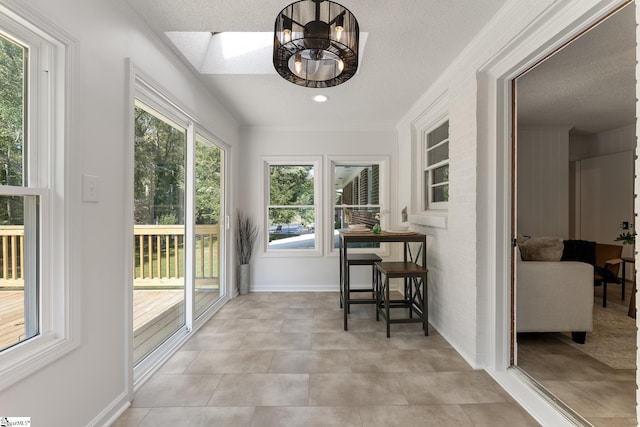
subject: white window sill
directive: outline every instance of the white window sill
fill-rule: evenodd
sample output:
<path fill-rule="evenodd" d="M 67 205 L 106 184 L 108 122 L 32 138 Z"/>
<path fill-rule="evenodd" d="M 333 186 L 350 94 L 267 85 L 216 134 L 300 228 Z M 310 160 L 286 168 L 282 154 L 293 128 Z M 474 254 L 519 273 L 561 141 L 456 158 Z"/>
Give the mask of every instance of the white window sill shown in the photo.
<path fill-rule="evenodd" d="M 422 226 L 437 228 L 441 228 L 446 229 L 448 226 L 448 211 L 431 211 L 418 214 L 413 214 L 409 215 L 409 223 Z"/>
<path fill-rule="evenodd" d="M 78 342 L 74 340 L 55 337 L 54 333 L 36 337 L 5 351 L 0 358 L 0 390 L 3 390 L 16 383 L 65 355 L 79 346 Z"/>

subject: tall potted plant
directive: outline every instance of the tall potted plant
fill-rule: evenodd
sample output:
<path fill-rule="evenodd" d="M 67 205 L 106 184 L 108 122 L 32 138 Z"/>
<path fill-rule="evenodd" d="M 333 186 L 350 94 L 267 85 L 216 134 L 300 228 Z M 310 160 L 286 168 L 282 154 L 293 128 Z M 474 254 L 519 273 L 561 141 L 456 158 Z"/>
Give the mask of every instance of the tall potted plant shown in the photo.
<path fill-rule="evenodd" d="M 249 265 L 252 255 L 254 249 L 254 245 L 259 233 L 258 227 L 249 217 L 238 211 L 237 216 L 236 247 L 239 265 L 238 284 L 238 290 L 241 295 L 248 294 L 250 287 L 250 272 Z"/>

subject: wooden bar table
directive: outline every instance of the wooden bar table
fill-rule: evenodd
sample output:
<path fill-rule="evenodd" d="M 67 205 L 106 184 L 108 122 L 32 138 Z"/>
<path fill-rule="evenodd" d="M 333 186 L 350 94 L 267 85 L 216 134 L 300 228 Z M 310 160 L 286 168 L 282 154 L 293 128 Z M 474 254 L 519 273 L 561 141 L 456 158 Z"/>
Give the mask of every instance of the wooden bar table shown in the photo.
<path fill-rule="evenodd" d="M 397 232 L 383 231 L 377 235 L 370 230 L 365 231 L 355 230 L 343 230 L 339 232 L 340 252 L 340 302 L 343 307 L 344 315 L 344 330 L 347 330 L 347 321 L 348 311 L 345 306 L 344 301 L 345 297 L 344 293 L 345 289 L 349 289 L 349 273 L 347 264 L 346 264 L 349 245 L 365 243 L 404 243 L 404 249 L 403 262 L 413 262 L 426 268 L 426 235 L 424 234 L 409 231 L 405 232 Z M 418 249 L 413 253 L 411 249 L 410 243 L 420 243 Z M 425 284 L 425 293 L 426 291 L 426 282 Z"/>

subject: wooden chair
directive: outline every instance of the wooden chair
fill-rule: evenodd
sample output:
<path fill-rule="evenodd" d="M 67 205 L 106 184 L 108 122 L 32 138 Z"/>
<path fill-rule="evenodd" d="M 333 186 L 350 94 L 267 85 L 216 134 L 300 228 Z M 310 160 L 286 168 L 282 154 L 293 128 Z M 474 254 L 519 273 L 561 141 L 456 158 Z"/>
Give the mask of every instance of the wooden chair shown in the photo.
<path fill-rule="evenodd" d="M 620 266 L 623 262 L 622 257 L 621 259 L 623 247 L 619 245 L 604 244 L 596 243 L 595 252 L 594 281 L 594 285 L 603 285 L 603 307 L 606 307 L 607 299 L 607 283 L 622 284 L 622 298 L 624 301 L 625 293 L 625 278 L 618 278 Z"/>

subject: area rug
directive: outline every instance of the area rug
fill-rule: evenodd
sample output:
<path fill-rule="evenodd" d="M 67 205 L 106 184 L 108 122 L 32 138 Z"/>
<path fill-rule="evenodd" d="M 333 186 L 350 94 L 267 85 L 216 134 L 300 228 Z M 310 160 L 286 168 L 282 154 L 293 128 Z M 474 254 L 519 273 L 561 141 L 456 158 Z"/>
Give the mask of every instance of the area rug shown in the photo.
<path fill-rule="evenodd" d="M 556 334 L 557 338 L 586 354 L 615 369 L 636 369 L 636 320 L 627 315 L 628 307 L 609 302 L 606 308 L 602 308 L 602 300 L 596 296 L 594 300 L 594 316 L 593 331 L 587 333 L 585 344 L 578 344 L 572 341 L 570 333 L 562 333 Z"/>

